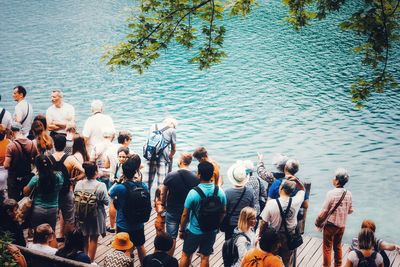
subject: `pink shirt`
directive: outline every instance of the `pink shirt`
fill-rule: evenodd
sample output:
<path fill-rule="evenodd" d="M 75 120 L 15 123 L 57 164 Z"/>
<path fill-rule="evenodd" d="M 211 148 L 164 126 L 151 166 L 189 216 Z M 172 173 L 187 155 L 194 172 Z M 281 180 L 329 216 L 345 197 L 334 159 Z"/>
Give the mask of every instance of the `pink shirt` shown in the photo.
<path fill-rule="evenodd" d="M 352 205 L 352 196 L 351 192 L 347 190 L 347 192 L 343 200 L 339 206 L 334 212 L 334 213 L 329 216 L 328 221 L 329 222 L 337 226 L 342 228 L 346 226 L 347 215 L 353 212 Z M 335 188 L 332 190 L 328 191 L 327 195 L 320 214 L 327 213 L 335 207 L 337 202 L 340 200 L 344 191 L 344 188 Z"/>

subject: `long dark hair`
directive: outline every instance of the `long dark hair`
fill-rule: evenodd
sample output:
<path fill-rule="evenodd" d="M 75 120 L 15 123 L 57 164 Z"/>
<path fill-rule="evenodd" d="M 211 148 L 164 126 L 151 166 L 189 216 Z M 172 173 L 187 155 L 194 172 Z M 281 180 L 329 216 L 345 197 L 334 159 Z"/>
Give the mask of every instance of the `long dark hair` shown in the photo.
<path fill-rule="evenodd" d="M 57 251 L 56 256 L 58 256 L 70 259 L 74 259 L 74 258 L 79 251 L 84 251 L 84 237 L 80 229 L 74 229 L 66 234 L 66 237 L 65 242 L 63 247 Z"/>
<path fill-rule="evenodd" d="M 76 153 L 77 152 L 81 153 L 82 156 L 84 161 L 89 161 L 89 156 L 86 147 L 85 141 L 83 137 L 77 134 L 74 138 L 73 141 L 72 151 L 72 155 Z"/>
<path fill-rule="evenodd" d="M 54 191 L 55 183 L 56 178 L 54 173 L 53 166 L 50 160 L 47 156 L 43 155 L 40 155 L 35 158 L 35 165 L 38 171 L 39 180 L 38 181 L 38 186 L 37 190 L 42 193 L 49 193 Z"/>

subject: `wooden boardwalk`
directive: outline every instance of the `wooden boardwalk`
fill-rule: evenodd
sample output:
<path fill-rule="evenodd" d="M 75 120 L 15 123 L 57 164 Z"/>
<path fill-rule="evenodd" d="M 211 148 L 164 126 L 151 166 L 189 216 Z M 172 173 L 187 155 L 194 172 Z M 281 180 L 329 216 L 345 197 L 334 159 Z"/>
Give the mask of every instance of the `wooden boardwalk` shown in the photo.
<path fill-rule="evenodd" d="M 307 267 L 322 266 L 322 239 L 308 236 L 303 236 L 304 244 L 297 249 L 297 257 L 296 266 Z M 100 266 L 103 266 L 103 261 L 106 255 L 113 250 L 111 247 L 111 243 L 115 234 L 108 233 L 106 237 L 103 238 L 99 237 L 99 245 L 97 250 L 95 262 Z M 223 267 L 222 252 L 222 248 L 224 241 L 224 233 L 218 233 L 214 247 L 214 252 L 210 257 L 210 266 L 217 267 Z M 156 216 L 154 211 L 149 221 L 145 226 L 145 234 L 146 240 L 145 247 L 148 254 L 153 253 L 154 249 L 153 243 L 156 233 L 154 226 L 154 221 Z M 387 252 L 391 262 L 391 267 L 400 267 L 400 255 L 396 251 L 392 252 Z M 183 243 L 182 240 L 178 239 L 174 256 L 179 260 L 181 256 Z M 191 265 L 195 267 L 200 266 L 200 256 L 194 253 Z M 343 247 L 343 265 L 347 257 L 349 246 L 344 244 Z M 134 266 L 140 266 L 136 251 L 135 252 L 135 261 Z"/>

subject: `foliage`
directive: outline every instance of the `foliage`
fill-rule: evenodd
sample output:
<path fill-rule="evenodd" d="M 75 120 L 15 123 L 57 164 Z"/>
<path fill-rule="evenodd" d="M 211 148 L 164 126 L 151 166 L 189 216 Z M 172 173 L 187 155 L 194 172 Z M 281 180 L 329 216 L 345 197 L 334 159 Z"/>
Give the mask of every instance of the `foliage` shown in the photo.
<path fill-rule="evenodd" d="M 12 241 L 12 237 L 10 233 L 8 232 L 2 233 L 4 232 L 0 232 L 0 266 L 11 267 L 15 267 L 19 266 L 17 262 L 16 262 L 11 254 L 8 250 L 7 248 L 8 244 Z"/>
<path fill-rule="evenodd" d="M 255 0 L 141 0 L 140 14 L 136 17 L 129 20 L 130 32 L 127 36 L 127 40 L 109 49 L 103 57 L 111 68 L 123 66 L 128 66 L 142 74 L 160 55 L 161 51 L 168 48 L 170 43 L 174 41 L 188 49 L 197 48 L 197 54 L 192 57 L 189 62 L 198 64 L 200 69 L 206 69 L 221 61 L 226 55 L 223 49 L 224 38 L 226 30 L 222 24 L 227 16 L 247 16 L 257 4 Z M 387 88 L 397 88 L 397 80 L 387 69 L 389 50 L 393 47 L 393 43 L 399 41 L 399 0 L 359 0 L 364 3 L 353 15 L 339 25 L 342 30 L 352 31 L 366 40 L 355 48 L 353 52 L 363 54 L 362 64 L 369 66 L 373 74 L 366 77 L 359 77 L 356 83 L 351 86 L 352 99 L 359 108 L 372 92 L 382 92 Z M 347 0 L 281 0 L 288 8 L 288 16 L 284 19 L 298 31 L 315 19 L 325 19 L 330 12 L 339 11 Z"/>

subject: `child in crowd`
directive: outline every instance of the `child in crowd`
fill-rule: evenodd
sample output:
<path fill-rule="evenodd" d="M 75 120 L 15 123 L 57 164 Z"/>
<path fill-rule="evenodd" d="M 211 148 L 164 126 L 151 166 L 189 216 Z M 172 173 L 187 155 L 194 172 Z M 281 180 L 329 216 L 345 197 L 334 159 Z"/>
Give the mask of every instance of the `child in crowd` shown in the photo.
<path fill-rule="evenodd" d="M 162 232 L 155 237 L 154 244 L 155 250 L 153 254 L 147 255 L 144 259 L 143 263 L 143 267 L 154 267 L 158 266 L 171 267 L 178 267 L 178 263 L 177 259 L 167 254 L 170 249 L 171 251 L 171 249 L 173 245 L 173 239 L 167 234 L 163 232 Z"/>
<path fill-rule="evenodd" d="M 157 235 L 161 233 L 161 232 L 165 232 L 165 210 L 162 203 L 161 188 L 162 184 L 160 187 L 158 187 L 155 193 L 154 204 L 155 210 L 157 214 L 157 216 L 155 222 L 155 227 Z"/>
<path fill-rule="evenodd" d="M 115 250 L 110 254 L 105 257 L 104 262 L 104 267 L 133 267 L 133 258 L 131 258 L 131 256 L 130 251 L 131 253 L 133 247 L 133 243 L 130 240 L 129 234 L 125 232 L 120 232 L 115 235 L 114 240 L 111 245 Z"/>

